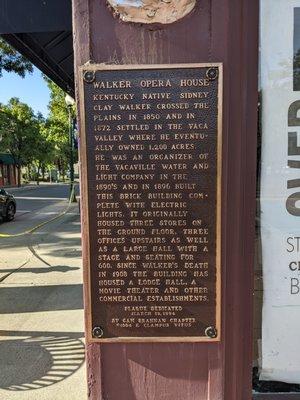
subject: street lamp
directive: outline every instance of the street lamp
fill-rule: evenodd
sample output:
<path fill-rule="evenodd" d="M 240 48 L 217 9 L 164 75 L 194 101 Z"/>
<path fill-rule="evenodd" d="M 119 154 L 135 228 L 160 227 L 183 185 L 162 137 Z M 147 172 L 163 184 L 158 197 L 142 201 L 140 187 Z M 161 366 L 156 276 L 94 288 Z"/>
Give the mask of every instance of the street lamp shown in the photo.
<path fill-rule="evenodd" d="M 72 109 L 75 103 L 74 99 L 69 95 L 67 94 L 65 97 L 65 102 L 67 106 L 69 115 L 69 147 L 70 151 L 69 153 L 70 175 L 70 193 L 69 198 L 70 202 L 77 202 L 75 193 L 74 182 L 74 156 L 73 151 L 74 145 L 73 147 L 74 142 L 73 133 Z"/>

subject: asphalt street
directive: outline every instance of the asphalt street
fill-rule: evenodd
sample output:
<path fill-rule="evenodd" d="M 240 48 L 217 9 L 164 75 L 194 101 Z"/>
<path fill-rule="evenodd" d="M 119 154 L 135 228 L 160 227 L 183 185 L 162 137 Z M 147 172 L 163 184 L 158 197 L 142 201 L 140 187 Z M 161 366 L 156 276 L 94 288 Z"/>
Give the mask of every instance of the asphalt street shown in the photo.
<path fill-rule="evenodd" d="M 67 209 L 66 213 L 57 219 L 43 226 L 30 234 L 5 238 L 0 237 L 0 399 L 11 400 L 40 400 L 67 399 L 83 400 L 87 398 L 86 391 L 84 360 L 81 251 L 80 234 L 80 218 L 77 204 L 68 205 L 69 187 L 62 184 L 55 184 L 8 190 L 15 195 L 17 203 L 17 213 L 14 221 L 0 223 L 0 233 L 11 234 L 18 234 L 29 230 L 36 226 L 57 216 Z"/>
<path fill-rule="evenodd" d="M 12 234 L 19 233 L 31 228 L 40 223 L 49 219 L 65 209 L 69 194 L 69 186 L 64 184 L 44 184 L 39 186 L 33 185 L 22 188 L 6 189 L 9 193 L 13 194 L 17 202 L 17 213 L 14 221 L 10 223 L 4 223 L 0 224 L 0 232 Z"/>

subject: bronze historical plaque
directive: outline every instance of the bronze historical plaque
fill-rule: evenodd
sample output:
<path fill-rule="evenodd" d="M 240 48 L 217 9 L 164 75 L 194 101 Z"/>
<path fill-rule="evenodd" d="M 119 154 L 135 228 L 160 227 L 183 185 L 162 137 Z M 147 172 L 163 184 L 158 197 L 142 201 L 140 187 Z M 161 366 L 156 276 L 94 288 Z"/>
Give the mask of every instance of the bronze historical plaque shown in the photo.
<path fill-rule="evenodd" d="M 181 65 L 148 65 L 130 66 L 94 65 L 81 67 L 81 79 L 82 133 L 83 195 L 85 199 L 84 226 L 88 242 L 88 264 L 85 268 L 87 290 L 88 328 L 91 341 L 111 342 L 118 341 L 219 341 L 221 324 L 220 242 L 222 90 L 222 64 L 185 64 Z"/>

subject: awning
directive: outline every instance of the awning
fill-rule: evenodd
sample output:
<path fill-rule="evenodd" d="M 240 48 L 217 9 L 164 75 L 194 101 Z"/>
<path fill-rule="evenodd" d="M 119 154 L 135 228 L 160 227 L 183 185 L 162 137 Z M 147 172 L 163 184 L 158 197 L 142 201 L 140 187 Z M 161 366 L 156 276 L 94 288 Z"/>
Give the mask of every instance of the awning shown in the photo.
<path fill-rule="evenodd" d="M 0 164 L 10 165 L 14 165 L 18 164 L 18 163 L 11 154 L 5 153 L 0 153 Z"/>
<path fill-rule="evenodd" d="M 64 90 L 74 96 L 74 64 L 72 30 L 72 7 L 71 0 L 2 0 L 0 10 L 0 33 L 2 37 L 58 85 Z"/>

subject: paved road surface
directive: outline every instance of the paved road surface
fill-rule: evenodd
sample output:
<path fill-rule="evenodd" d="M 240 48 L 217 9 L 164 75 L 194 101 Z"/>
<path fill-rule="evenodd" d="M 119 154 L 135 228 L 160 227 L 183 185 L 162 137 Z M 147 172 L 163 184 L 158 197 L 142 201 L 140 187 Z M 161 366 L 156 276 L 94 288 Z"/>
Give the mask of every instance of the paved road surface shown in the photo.
<path fill-rule="evenodd" d="M 85 378 L 83 334 L 82 278 L 81 263 L 80 226 L 78 204 L 70 206 L 67 214 L 29 235 L 0 239 L 0 399 L 11 400 L 83 400 L 87 398 Z M 37 224 L 52 218 L 64 210 L 68 203 L 68 185 L 42 185 L 37 188 L 11 190 L 17 198 L 18 212 L 14 221 L 9 223 L 0 223 L 0 233 L 18 233 L 31 228 Z"/>
<path fill-rule="evenodd" d="M 6 190 L 15 196 L 17 203 L 17 213 L 14 221 L 10 223 L 0 223 L 0 232 L 12 234 L 21 232 L 31 228 L 40 223 L 49 219 L 65 209 L 69 194 L 69 186 L 64 184 L 46 184 L 38 186 L 33 186 L 22 188 L 10 189 Z"/>

